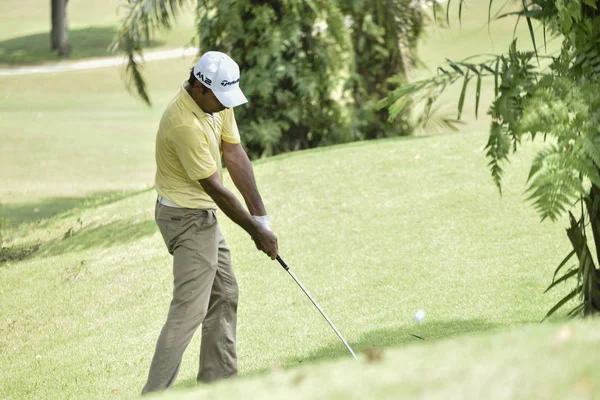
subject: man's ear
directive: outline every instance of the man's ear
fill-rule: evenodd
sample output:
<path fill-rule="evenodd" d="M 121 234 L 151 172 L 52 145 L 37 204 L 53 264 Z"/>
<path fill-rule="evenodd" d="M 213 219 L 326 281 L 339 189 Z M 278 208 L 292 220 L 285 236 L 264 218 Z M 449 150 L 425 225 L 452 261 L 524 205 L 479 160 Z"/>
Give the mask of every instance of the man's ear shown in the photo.
<path fill-rule="evenodd" d="M 193 87 L 194 90 L 199 90 L 200 92 L 200 94 L 205 95 L 207 90 L 206 86 L 205 86 L 201 83 L 199 81 L 195 81 Z"/>

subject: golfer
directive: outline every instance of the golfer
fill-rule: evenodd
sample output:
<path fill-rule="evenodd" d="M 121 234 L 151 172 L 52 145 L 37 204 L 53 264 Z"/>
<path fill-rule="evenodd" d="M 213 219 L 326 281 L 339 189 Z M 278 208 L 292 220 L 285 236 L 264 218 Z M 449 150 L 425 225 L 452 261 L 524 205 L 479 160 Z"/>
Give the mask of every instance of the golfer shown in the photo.
<path fill-rule="evenodd" d="M 233 108 L 248 102 L 240 88 L 240 71 L 237 63 L 224 53 L 212 52 L 204 53 L 193 69 L 188 80 L 183 82 L 179 91 L 166 108 L 159 125 L 156 141 L 156 161 L 157 169 L 155 182 L 158 195 L 155 212 L 155 219 L 169 252 L 173 257 L 174 290 L 167 319 L 160 333 L 150 368 L 148 379 L 142 393 L 164 390 L 172 386 L 177 376 L 184 352 L 198 327 L 202 324 L 202 331 L 198 382 L 211 382 L 237 375 L 236 339 L 236 324 L 238 288 L 231 262 L 230 251 L 221 233 L 217 220 L 217 207 L 251 236 L 257 247 L 272 259 L 276 258 L 278 251 L 277 237 L 270 230 L 268 217 L 256 184 L 251 164 L 241 144 Z M 250 213 L 246 211 L 234 195 L 222 185 L 222 156 L 234 183 L 242 195 Z"/>

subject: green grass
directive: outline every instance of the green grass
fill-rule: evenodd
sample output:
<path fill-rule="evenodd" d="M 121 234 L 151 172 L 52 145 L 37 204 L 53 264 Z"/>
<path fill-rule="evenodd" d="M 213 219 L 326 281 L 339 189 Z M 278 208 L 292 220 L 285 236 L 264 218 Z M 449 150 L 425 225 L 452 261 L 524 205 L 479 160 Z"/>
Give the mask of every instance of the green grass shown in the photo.
<path fill-rule="evenodd" d="M 220 383 L 185 394 L 175 393 L 160 398 L 171 399 L 225 398 L 296 399 L 394 399 L 402 398 L 445 399 L 596 399 L 600 381 L 594 365 L 600 352 L 595 345 L 598 339 L 597 329 L 600 325 L 598 320 L 566 325 L 526 326 L 518 330 L 491 334 L 467 334 L 457 338 L 431 343 L 423 343 L 382 352 L 371 352 L 369 357 L 362 356 L 359 363 L 350 359 L 323 363 L 286 371 L 275 369 L 270 375 Z"/>
<path fill-rule="evenodd" d="M 16 66 L 26 64 L 54 63 L 58 61 L 56 53 L 50 49 L 50 3 L 31 0 L 5 0 L 0 3 L 0 67 Z M 117 32 L 123 12 L 120 6 L 125 2 L 121 0 L 93 0 L 91 1 L 70 1 L 67 7 L 67 15 L 69 23 L 69 39 L 72 46 L 71 60 L 93 57 L 102 57 L 114 55 L 107 50 Z M 159 33 L 150 42 L 145 44 L 146 50 L 153 50 L 182 47 L 188 45 L 195 31 L 193 13 L 188 10 L 178 20 L 172 31 Z"/>
<path fill-rule="evenodd" d="M 10 172 L 1 176 L 0 202 L 7 203 L 7 208 L 18 208 L 17 220 L 36 217 L 30 212 L 37 206 L 40 210 L 60 208 L 85 199 L 123 191 L 141 190 L 152 184 L 154 173 L 154 135 L 164 106 L 175 93 L 179 84 L 187 77 L 194 58 L 184 58 L 148 63 L 145 70 L 154 102 L 154 108 L 148 108 L 126 91 L 121 76 L 122 69 L 108 68 L 27 76 L 0 77 L 3 99 L 0 110 L 3 144 L 0 150 L 0 169 Z"/>
<path fill-rule="evenodd" d="M 281 254 L 358 352 L 373 346 L 384 347 L 436 346 L 438 341 L 472 332 L 494 332 L 538 322 L 561 293 L 541 294 L 568 245 L 563 233 L 550 224 L 540 224 L 534 212 L 522 202 L 521 194 L 526 156 L 516 159 L 509 170 L 504 198 L 500 198 L 489 178 L 481 148 L 485 137 L 478 133 L 364 143 L 300 153 L 255 164 L 256 174 L 280 240 Z M 170 299 L 170 262 L 153 221 L 154 192 L 147 191 L 29 225 L 13 243 L 23 245 L 43 243 L 39 251 L 26 260 L 4 264 L 1 269 L 3 288 L 0 312 L 4 317 L 1 344 L 3 364 L 11 367 L 3 374 L 0 397 L 91 398 L 109 397 L 115 387 L 126 397 L 135 395 L 143 384 L 155 341 Z M 277 363 L 288 369 L 309 362 L 346 357 L 345 349 L 291 279 L 278 267 L 256 251 L 244 232 L 222 217 L 223 230 L 230 244 L 241 290 L 238 343 L 240 374 L 253 375 L 269 369 Z M 198 337 L 194 338 L 183 364 L 178 387 L 189 387 L 194 383 Z M 428 312 L 425 324 L 415 326 L 411 315 L 421 307 Z M 425 337 L 424 344 L 408 334 Z M 63 239 L 71 228 L 75 233 Z"/>
<path fill-rule="evenodd" d="M 461 134 L 418 137 L 351 144 L 285 155 L 255 163 L 255 172 L 280 243 L 281 254 L 358 353 L 374 347 L 385 349 L 383 363 L 354 363 L 321 316 L 281 268 L 257 252 L 247 235 L 220 214 L 222 227 L 231 249 L 240 287 L 238 350 L 241 379 L 186 393 L 195 383 L 199 337 L 195 336 L 185 356 L 173 397 L 338 398 L 593 398 L 589 391 L 598 390 L 597 357 L 598 321 L 577 322 L 560 331 L 561 315 L 544 324 L 536 324 L 568 288 L 544 294 L 553 272 L 570 247 L 560 224 L 542 223 L 522 196 L 528 165 L 537 145 L 526 146 L 507 168 L 502 198 L 491 181 L 483 149 L 487 139 L 487 120 L 474 121 L 468 113 L 468 123 Z M 0 265 L 0 398 L 135 398 L 143 386 L 159 329 L 166 315 L 172 289 L 170 259 L 153 220 L 154 135 L 163 108 L 187 74 L 194 58 L 149 62 L 146 71 L 154 108 L 147 108 L 124 91 L 119 68 L 1 78 L 0 217 L 12 222 L 3 232 L 4 245 L 27 249 L 38 246 L 36 253 Z M 469 11 L 478 21 L 440 39 L 434 31 L 420 49 L 422 58 L 433 67 L 445 56 L 457 59 L 492 48 L 485 27 L 486 6 L 473 1 Z M 48 19 L 47 11 L 28 0 L 31 10 L 0 4 L 0 41 L 41 33 Z M 93 2 L 96 12 L 87 12 L 73 1 L 73 28 L 115 26 L 111 2 Z M 491 30 L 501 34 L 494 47 L 503 52 L 512 34 L 512 21 L 503 21 Z M 412 314 L 423 307 L 428 313 L 423 325 L 413 324 Z M 448 105 L 456 106 L 456 92 L 448 93 Z M 275 364 L 286 370 L 270 373 Z"/>

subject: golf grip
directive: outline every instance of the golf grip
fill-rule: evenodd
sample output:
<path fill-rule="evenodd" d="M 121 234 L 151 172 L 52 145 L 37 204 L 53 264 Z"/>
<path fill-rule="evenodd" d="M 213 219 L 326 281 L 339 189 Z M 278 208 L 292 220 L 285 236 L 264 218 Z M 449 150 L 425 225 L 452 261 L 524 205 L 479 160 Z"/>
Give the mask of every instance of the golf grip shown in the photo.
<path fill-rule="evenodd" d="M 289 267 L 287 265 L 281 258 L 278 254 L 276 258 L 277 260 L 286 271 L 289 271 Z"/>

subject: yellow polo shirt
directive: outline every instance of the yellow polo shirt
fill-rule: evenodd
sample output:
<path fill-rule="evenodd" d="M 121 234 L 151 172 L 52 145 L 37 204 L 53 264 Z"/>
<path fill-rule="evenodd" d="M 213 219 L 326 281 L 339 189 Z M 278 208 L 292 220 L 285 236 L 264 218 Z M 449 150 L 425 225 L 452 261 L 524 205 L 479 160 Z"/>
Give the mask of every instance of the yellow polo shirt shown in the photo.
<path fill-rule="evenodd" d="M 199 182 L 217 172 L 222 181 L 221 145 L 222 141 L 235 144 L 241 142 L 233 110 L 228 108 L 219 113 L 207 114 L 198 106 L 186 90 L 188 83 L 184 80 L 177 95 L 171 100 L 164 113 L 160 122 L 156 140 L 156 170 L 155 183 L 158 194 L 180 206 L 188 208 L 205 209 L 217 209 L 216 204 L 204 190 Z"/>

